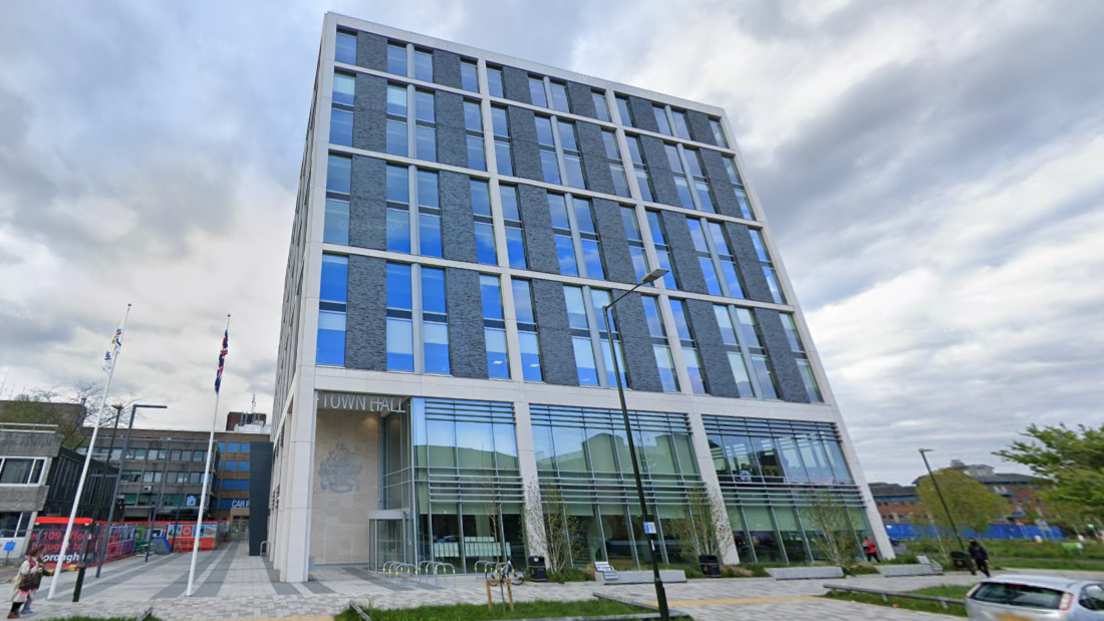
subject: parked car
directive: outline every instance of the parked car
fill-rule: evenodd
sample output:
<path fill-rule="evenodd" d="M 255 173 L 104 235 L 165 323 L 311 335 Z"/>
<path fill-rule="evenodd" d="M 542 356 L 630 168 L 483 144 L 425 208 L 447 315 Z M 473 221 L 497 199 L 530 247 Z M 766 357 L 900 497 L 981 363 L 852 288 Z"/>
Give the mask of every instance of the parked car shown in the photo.
<path fill-rule="evenodd" d="M 971 590 L 966 596 L 966 607 L 970 620 L 977 621 L 1104 621 L 1104 584 L 1093 581 L 1076 580 L 1054 576 L 1004 575 L 985 580 Z"/>

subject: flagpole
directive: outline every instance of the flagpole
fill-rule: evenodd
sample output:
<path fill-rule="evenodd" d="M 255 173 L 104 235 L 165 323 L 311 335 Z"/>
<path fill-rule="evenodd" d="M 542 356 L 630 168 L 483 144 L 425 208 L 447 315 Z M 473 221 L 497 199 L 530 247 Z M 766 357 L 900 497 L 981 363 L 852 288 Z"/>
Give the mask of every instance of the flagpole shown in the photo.
<path fill-rule="evenodd" d="M 206 463 L 201 490 L 201 496 L 198 515 L 195 530 L 186 596 L 190 597 L 193 593 L 194 580 L 199 546 L 202 530 L 203 516 L 206 505 L 207 489 L 210 484 L 210 474 L 213 455 L 214 439 L 215 430 L 217 426 L 220 390 L 217 386 L 215 407 L 207 452 Z M 228 335 L 228 329 L 230 321 L 230 315 L 228 314 L 224 335 Z M 224 336 L 224 340 L 229 337 Z"/>
<path fill-rule="evenodd" d="M 107 399 L 113 378 L 118 356 L 121 352 L 121 348 L 117 348 L 112 353 L 111 365 L 101 400 L 99 411 L 94 425 L 85 460 L 64 535 L 62 540 L 54 575 L 46 600 L 53 599 L 62 571 L 74 522 L 77 515 L 84 486 L 93 456 L 95 444 L 104 409 L 107 407 Z M 128 304 L 126 312 L 119 332 L 124 332 L 132 304 Z M 111 458 L 109 454 L 107 460 L 109 467 Z"/>

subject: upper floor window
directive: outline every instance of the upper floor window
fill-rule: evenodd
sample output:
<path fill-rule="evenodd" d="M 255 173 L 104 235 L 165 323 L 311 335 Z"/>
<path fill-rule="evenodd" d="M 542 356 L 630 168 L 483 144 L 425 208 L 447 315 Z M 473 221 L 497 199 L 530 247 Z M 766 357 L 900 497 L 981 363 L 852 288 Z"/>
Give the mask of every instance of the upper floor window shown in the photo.
<path fill-rule="evenodd" d="M 433 57 L 432 52 L 416 49 L 414 53 L 414 76 L 416 79 L 428 82 L 433 82 Z"/>
<path fill-rule="evenodd" d="M 527 265 L 523 226 L 519 211 L 517 188 L 510 185 L 500 184 L 500 195 L 507 247 L 507 251 L 510 267 L 517 269 L 526 269 Z"/>
<path fill-rule="evenodd" d="M 590 328 L 583 289 L 580 287 L 564 285 L 565 302 L 566 301 L 571 332 L 579 385 L 584 386 L 596 386 L 600 384 L 595 358 L 594 345 L 591 337 Z"/>
<path fill-rule="evenodd" d="M 707 390 L 704 377 L 702 373 L 700 356 L 696 347 L 696 342 L 688 318 L 688 310 L 685 301 L 671 298 L 670 307 L 678 335 L 692 390 L 699 394 L 705 394 Z"/>
<path fill-rule="evenodd" d="M 398 43 L 389 43 L 387 51 L 387 72 L 393 74 L 403 76 L 408 76 L 407 55 L 407 48 L 406 44 Z"/>
<path fill-rule="evenodd" d="M 664 146 L 669 165 L 672 171 L 681 207 L 688 209 L 695 209 L 696 207 L 690 188 L 688 180 L 676 145 L 666 144 Z"/>
<path fill-rule="evenodd" d="M 552 98 L 552 108 L 559 111 L 570 112 L 569 102 L 566 85 L 560 82 L 550 81 L 550 87 Z"/>
<path fill-rule="evenodd" d="M 351 157 L 336 155 L 331 153 L 328 158 L 327 179 L 327 192 L 333 192 L 348 195 L 351 193 Z"/>
<path fill-rule="evenodd" d="M 670 257 L 670 249 L 665 240 L 665 231 L 658 212 L 649 210 L 647 213 L 648 222 L 653 244 L 655 248 L 659 267 L 668 271 L 663 278 L 664 286 L 669 289 L 678 289 L 678 284 L 677 275 L 671 262 Z"/>
<path fill-rule="evenodd" d="M 756 229 L 749 229 L 750 234 L 766 280 L 771 293 L 772 299 L 776 304 L 786 304 L 785 299 L 774 267 L 766 248 L 764 239 L 760 230 Z"/>
<path fill-rule="evenodd" d="M 316 364 L 340 366 L 344 366 L 348 269 L 348 257 L 324 253 L 322 259 L 319 300 L 318 327 L 316 345 Z"/>
<path fill-rule="evenodd" d="M 517 322 L 523 376 L 526 381 L 542 381 L 540 348 L 529 281 L 518 279 L 512 279 L 512 291 Z"/>
<path fill-rule="evenodd" d="M 650 202 L 654 200 L 654 195 L 649 173 L 648 168 L 643 159 L 640 138 L 637 136 L 626 136 L 628 147 L 642 200 Z"/>
<path fill-rule="evenodd" d="M 484 324 L 484 333 L 487 353 L 488 377 L 506 379 L 510 377 L 508 350 L 502 302 L 500 281 L 497 276 L 481 275 L 480 279 Z"/>
<path fill-rule="evenodd" d="M 531 99 L 533 105 L 546 108 L 548 107 L 547 98 L 545 91 L 545 86 L 543 78 L 531 76 L 528 79 Z"/>
<path fill-rule="evenodd" d="M 466 139 L 468 167 L 477 170 L 486 170 L 486 165 L 484 147 L 484 139 L 482 125 L 481 105 L 477 102 L 466 99 L 463 103 L 465 118 Z"/>
<path fill-rule="evenodd" d="M 473 206 L 477 256 L 477 261 L 482 264 L 493 265 L 497 264 L 495 235 L 490 200 L 488 182 L 471 178 L 470 185 Z"/>
<path fill-rule="evenodd" d="M 348 106 L 354 106 L 355 90 L 355 76 L 344 73 L 334 72 L 333 99 L 333 103 Z"/>
<path fill-rule="evenodd" d="M 400 85 L 388 84 L 387 92 L 386 152 L 393 155 L 407 156 L 409 150 L 408 123 L 409 109 L 407 88 Z"/>
<path fill-rule="evenodd" d="M 356 65 L 356 48 L 357 38 L 356 34 L 338 31 L 335 43 L 335 61 L 352 65 Z"/>
<path fill-rule="evenodd" d="M 503 83 L 503 75 L 501 67 L 487 66 L 488 93 L 492 96 L 500 98 L 504 96 Z"/>
<path fill-rule="evenodd" d="M 726 157 L 723 161 L 730 181 L 734 187 L 734 192 L 743 218 L 750 220 L 754 220 L 746 191 L 743 186 L 742 180 L 738 173 L 734 160 Z"/>
<path fill-rule="evenodd" d="M 665 107 L 658 105 L 654 105 L 653 108 L 655 119 L 660 133 L 668 135 L 672 135 L 671 128 L 667 117 L 667 113 Z"/>
<path fill-rule="evenodd" d="M 634 127 L 633 119 L 627 97 L 623 96 L 616 96 L 616 101 L 619 113 L 621 123 L 627 127 Z"/>
<path fill-rule="evenodd" d="M 0 485 L 38 485 L 42 483 L 42 476 L 46 459 L 38 458 L 6 457 L 0 459 Z"/>
<path fill-rule="evenodd" d="M 608 104 L 604 92 L 595 90 L 596 91 L 592 91 L 592 98 L 596 113 L 596 117 L 600 120 L 609 122 L 611 119 Z"/>
<path fill-rule="evenodd" d="M 511 144 L 506 109 L 499 107 L 492 107 L 492 126 L 495 142 L 495 154 L 498 173 L 502 175 L 513 176 Z"/>
<path fill-rule="evenodd" d="M 820 403 L 824 401 L 818 386 L 812 366 L 804 347 L 793 315 L 788 313 L 780 313 L 780 317 L 797 364 L 810 403 Z"/>
<path fill-rule="evenodd" d="M 602 130 L 602 134 L 605 151 L 613 182 L 615 193 L 620 196 L 629 198 L 630 194 L 627 179 L 620 152 L 618 146 L 615 133 L 610 130 Z"/>
<path fill-rule="evenodd" d="M 719 146 L 727 148 L 729 144 L 726 138 L 719 119 L 711 118 L 709 120 L 711 130 L 716 144 Z"/>
<path fill-rule="evenodd" d="M 477 63 L 472 60 L 463 59 L 461 62 L 461 83 L 463 89 L 472 92 L 479 92 L 478 75 Z"/>
<path fill-rule="evenodd" d="M 415 94 L 415 114 L 416 128 L 415 133 L 416 157 L 423 160 L 436 161 L 436 139 L 435 108 L 435 96 L 433 92 L 417 90 Z"/>
<path fill-rule="evenodd" d="M 686 140 L 690 140 L 691 138 L 690 132 L 688 126 L 686 113 L 678 110 L 672 110 L 672 116 L 674 124 L 675 135 Z"/>
<path fill-rule="evenodd" d="M 642 280 L 649 272 L 644 243 L 634 207 L 620 207 L 624 228 L 637 281 Z"/>
<path fill-rule="evenodd" d="M 407 264 L 388 263 L 386 269 L 386 300 L 387 310 L 386 333 L 387 367 L 388 371 L 414 371 L 412 266 Z"/>
<path fill-rule="evenodd" d="M 670 348 L 668 343 L 666 330 L 656 296 L 642 296 L 646 320 L 648 325 L 650 337 L 664 392 L 679 392 L 679 385 Z"/>

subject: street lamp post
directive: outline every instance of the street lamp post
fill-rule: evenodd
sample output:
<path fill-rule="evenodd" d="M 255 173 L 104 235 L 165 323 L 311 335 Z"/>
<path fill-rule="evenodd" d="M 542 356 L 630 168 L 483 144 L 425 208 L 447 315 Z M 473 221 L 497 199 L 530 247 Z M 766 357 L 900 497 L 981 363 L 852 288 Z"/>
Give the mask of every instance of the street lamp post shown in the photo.
<path fill-rule="evenodd" d="M 926 453 L 933 450 L 922 448 L 918 450 L 922 457 L 927 471 L 946 514 L 960 548 L 966 555 L 966 562 L 972 576 L 976 574 L 976 570 L 964 543 L 951 513 L 928 461 Z"/>
<path fill-rule="evenodd" d="M 167 477 L 167 470 L 169 459 L 170 449 L 159 448 L 158 451 L 165 451 L 163 458 L 162 480 L 159 488 L 158 499 L 151 512 L 150 518 L 147 530 L 147 538 L 145 556 L 144 562 L 148 562 L 152 545 L 152 532 L 157 514 L 158 514 L 162 505 L 163 495 Z M 171 447 L 173 441 L 171 438 L 164 441 L 165 446 Z"/>
<path fill-rule="evenodd" d="M 160 409 L 166 409 L 166 405 L 156 405 L 134 404 L 131 410 L 127 433 L 125 438 L 119 465 L 119 472 L 115 479 L 113 493 L 110 498 L 110 505 L 107 523 L 106 532 L 102 538 L 98 559 L 96 573 L 96 578 L 100 577 L 105 559 L 112 526 L 120 481 L 125 465 L 137 408 Z M 115 423 L 118 424 L 118 416 Z"/>
<path fill-rule="evenodd" d="M 610 333 L 609 346 L 620 402 L 630 457 L 632 463 L 642 518 L 646 530 L 650 520 L 636 453 L 628 410 L 620 375 L 620 370 L 614 342 L 611 317 L 611 310 L 614 305 L 641 286 L 662 278 L 668 271 L 664 269 L 656 269 L 645 276 L 642 281 L 615 299 L 603 308 L 607 331 Z M 658 606 L 662 621 L 669 621 L 670 617 L 667 600 L 658 565 L 656 546 L 656 531 L 653 527 L 648 533 L 649 543 L 649 551 Z"/>

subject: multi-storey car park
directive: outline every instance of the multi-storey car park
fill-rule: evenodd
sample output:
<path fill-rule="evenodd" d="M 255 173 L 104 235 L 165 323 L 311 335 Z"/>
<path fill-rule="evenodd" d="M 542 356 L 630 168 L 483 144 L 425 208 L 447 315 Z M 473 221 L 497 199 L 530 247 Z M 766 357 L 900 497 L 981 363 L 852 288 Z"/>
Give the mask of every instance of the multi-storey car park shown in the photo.
<path fill-rule="evenodd" d="M 304 581 L 314 566 L 436 560 L 470 572 L 477 561 L 508 556 L 521 566 L 527 554 L 525 527 L 538 528 L 541 511 L 560 511 L 572 525 L 571 563 L 581 566 L 599 560 L 646 564 L 648 560 L 609 346 L 614 339 L 651 512 L 657 523 L 661 563 L 691 562 L 675 533 L 692 500 L 711 497 L 716 515 L 732 526 L 719 536 L 725 562 L 807 562 L 823 554 L 807 509 L 812 497 L 846 507 L 857 538 L 870 536 L 890 555 L 889 545 L 792 289 L 722 109 L 330 13 L 325 18 L 285 282 L 273 434 L 275 448 L 268 552 L 283 581 Z M 601 308 L 658 267 L 670 273 L 618 303 L 608 326 Z"/>

